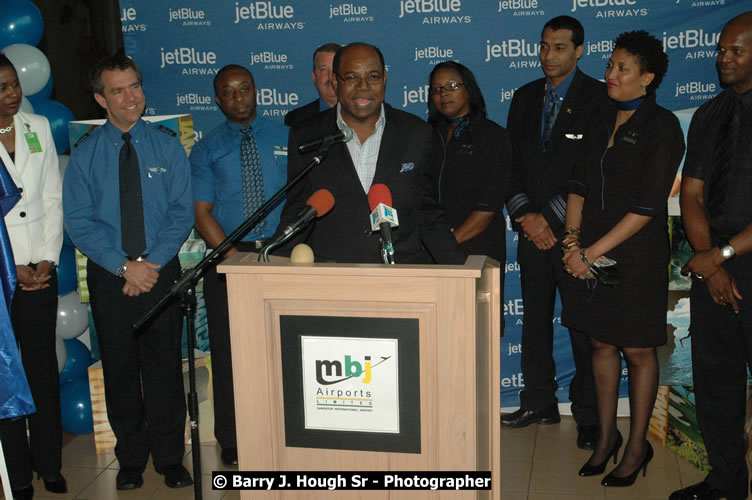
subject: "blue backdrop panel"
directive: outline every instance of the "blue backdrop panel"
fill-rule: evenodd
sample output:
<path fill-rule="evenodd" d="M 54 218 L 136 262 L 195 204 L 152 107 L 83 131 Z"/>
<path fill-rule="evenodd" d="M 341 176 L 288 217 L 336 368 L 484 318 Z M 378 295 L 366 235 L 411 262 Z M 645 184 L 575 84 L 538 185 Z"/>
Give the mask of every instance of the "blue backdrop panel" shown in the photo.
<path fill-rule="evenodd" d="M 750 9 L 749 0 L 410 0 L 334 2 L 292 0 L 218 1 L 188 0 L 167 3 L 144 0 L 122 0 L 120 13 L 127 54 L 135 59 L 143 72 L 148 115 L 193 114 L 196 140 L 224 120 L 213 100 L 212 81 L 218 69 L 232 62 L 250 67 L 258 87 L 258 114 L 281 122 L 288 111 L 318 97 L 310 80 L 312 50 L 326 42 L 366 41 L 382 48 L 388 69 L 387 101 L 398 108 L 426 117 L 428 75 L 433 65 L 446 59 L 458 60 L 473 70 L 484 93 L 490 118 L 504 126 L 511 98 L 516 88 L 542 75 L 538 58 L 538 42 L 543 24 L 552 17 L 565 14 L 578 18 L 586 29 L 585 52 L 579 66 L 587 73 L 601 79 L 616 35 L 626 30 L 645 29 L 663 41 L 670 59 L 669 71 L 658 93 L 658 103 L 677 112 L 694 109 L 721 91 L 714 67 L 715 48 L 722 25 L 735 15 Z M 502 406 L 518 405 L 517 394 L 522 385 L 519 360 L 522 317 L 515 234 L 509 232 L 504 309 L 506 325 L 502 346 Z M 553 317 L 560 401 L 567 401 L 568 384 L 573 372 L 568 334 L 560 324 L 560 306 Z"/>

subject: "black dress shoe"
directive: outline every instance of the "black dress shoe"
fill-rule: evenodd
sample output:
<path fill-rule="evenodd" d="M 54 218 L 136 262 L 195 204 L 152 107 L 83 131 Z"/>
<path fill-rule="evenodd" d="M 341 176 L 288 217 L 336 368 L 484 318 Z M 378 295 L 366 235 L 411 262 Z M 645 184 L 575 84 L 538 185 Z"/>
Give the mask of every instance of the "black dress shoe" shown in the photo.
<path fill-rule="evenodd" d="M 579 476 L 585 477 L 603 474 L 606 465 L 612 456 L 615 464 L 617 463 L 617 458 L 618 452 L 624 442 L 622 436 L 617 430 L 617 436 L 608 456 L 598 465 L 591 465 L 589 462 L 585 463 L 579 471 Z"/>
<path fill-rule="evenodd" d="M 13 500 L 29 500 L 33 499 L 34 490 L 32 485 L 30 483 L 28 486 L 17 490 L 12 490 Z"/>
<path fill-rule="evenodd" d="M 737 500 L 733 497 L 729 496 L 727 492 L 719 489 L 709 484 L 705 481 L 703 481 L 673 492 L 670 496 L 668 500 L 717 500 L 723 498 L 727 498 L 730 500 Z M 742 499 L 745 497 L 739 497 Z"/>
<path fill-rule="evenodd" d="M 613 472 L 608 474 L 601 482 L 602 485 L 608 487 L 624 487 L 631 486 L 635 481 L 641 469 L 644 477 L 645 476 L 648 463 L 651 461 L 654 455 L 653 449 L 649 442 L 645 442 L 647 448 L 642 461 L 634 471 L 630 475 L 622 477 L 615 476 Z"/>
<path fill-rule="evenodd" d="M 221 452 L 221 459 L 223 464 L 227 467 L 238 466 L 238 459 L 237 448 L 233 447 L 229 447 L 227 448 L 223 448 Z"/>
<path fill-rule="evenodd" d="M 165 476 L 164 483 L 170 488 L 181 488 L 189 486 L 193 484 L 193 481 L 187 469 L 181 464 L 179 464 L 161 467 L 155 467 L 156 472 Z"/>
<path fill-rule="evenodd" d="M 121 468 L 117 474 L 116 483 L 116 490 L 128 490 L 140 488 L 143 484 L 143 480 L 142 473 L 138 470 L 127 468 Z"/>
<path fill-rule="evenodd" d="M 546 408 L 539 410 L 526 410 L 522 408 L 510 414 L 502 415 L 501 420 L 501 424 L 506 427 L 515 428 L 520 428 L 528 426 L 532 423 L 536 423 L 545 425 L 559 423 L 561 419 L 559 414 L 558 405 L 554 404 Z"/>
<path fill-rule="evenodd" d="M 52 474 L 45 474 L 41 476 L 46 490 L 53 493 L 67 493 L 67 483 L 65 479 L 60 472 L 57 472 Z"/>
<path fill-rule="evenodd" d="M 599 434 L 599 425 L 595 424 L 596 425 L 589 425 L 577 426 L 577 447 L 584 450 L 594 450 Z"/>

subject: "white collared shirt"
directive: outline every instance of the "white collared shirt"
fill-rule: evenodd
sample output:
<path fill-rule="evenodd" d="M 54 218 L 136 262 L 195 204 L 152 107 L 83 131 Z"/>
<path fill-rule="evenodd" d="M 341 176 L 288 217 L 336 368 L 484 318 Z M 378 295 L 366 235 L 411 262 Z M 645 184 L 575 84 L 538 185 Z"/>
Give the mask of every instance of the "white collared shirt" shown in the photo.
<path fill-rule="evenodd" d="M 359 178 L 365 193 L 369 192 L 375 173 L 381 141 L 382 139 L 386 120 L 384 107 L 382 102 L 379 118 L 372 134 L 362 143 L 353 129 L 346 124 L 342 118 L 341 111 L 341 104 L 337 104 L 337 124 L 340 129 L 349 128 L 353 133 L 353 139 L 347 142 L 347 147 Z"/>

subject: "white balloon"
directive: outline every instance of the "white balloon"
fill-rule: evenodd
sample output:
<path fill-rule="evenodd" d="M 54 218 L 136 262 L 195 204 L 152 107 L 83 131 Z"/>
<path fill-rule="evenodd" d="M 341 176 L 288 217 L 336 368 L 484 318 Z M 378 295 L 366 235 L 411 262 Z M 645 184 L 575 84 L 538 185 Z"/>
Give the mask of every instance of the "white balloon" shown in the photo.
<path fill-rule="evenodd" d="M 66 347 L 63 339 L 59 337 L 56 337 L 56 354 L 59 374 L 63 370 L 67 362 L 67 347 Z"/>
<path fill-rule="evenodd" d="M 71 339 L 79 336 L 88 328 L 88 309 L 87 304 L 82 304 L 80 300 L 79 292 L 75 290 L 63 296 L 58 297 L 58 307 L 56 333 L 59 338 L 64 339 Z"/>
<path fill-rule="evenodd" d="M 20 111 L 27 113 L 34 113 L 34 109 L 32 103 L 24 96 L 22 96 L 22 99 L 20 107 L 19 106 Z"/>
<path fill-rule="evenodd" d="M 36 94 L 44 88 L 50 77 L 50 67 L 49 62 L 43 52 L 31 45 L 25 44 L 14 44 L 3 49 L 4 53 L 13 64 L 15 68 L 19 78 L 23 92 L 26 96 Z"/>

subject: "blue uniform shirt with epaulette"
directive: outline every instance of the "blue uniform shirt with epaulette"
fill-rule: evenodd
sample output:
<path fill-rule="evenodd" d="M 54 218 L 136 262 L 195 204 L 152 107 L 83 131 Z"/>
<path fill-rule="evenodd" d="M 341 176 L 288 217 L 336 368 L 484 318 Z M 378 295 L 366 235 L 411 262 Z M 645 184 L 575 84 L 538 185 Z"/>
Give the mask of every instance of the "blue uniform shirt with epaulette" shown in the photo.
<path fill-rule="evenodd" d="M 63 210 L 68 233 L 76 247 L 96 263 L 115 274 L 127 256 L 122 248 L 119 182 L 119 155 L 124 142 L 121 131 L 108 121 L 104 125 L 93 130 L 74 147 L 63 181 Z M 147 261 L 163 266 L 175 256 L 193 227 L 194 216 L 189 163 L 184 150 L 174 132 L 165 127 L 140 120 L 128 131 L 138 156 L 141 178 Z"/>
<path fill-rule="evenodd" d="M 193 184 L 194 201 L 213 203 L 212 215 L 222 228 L 227 236 L 244 222 L 242 181 L 241 174 L 241 143 L 243 136 L 242 127 L 226 120 L 207 134 L 193 149 L 190 156 Z M 256 141 L 263 178 L 264 196 L 267 200 L 287 183 L 287 151 L 288 127 L 272 121 L 257 117 L 251 123 L 251 133 Z M 253 229 L 243 237 L 243 241 L 262 240 L 273 236 L 278 225 L 285 197 L 281 197 L 268 213 L 265 226 L 259 230 Z"/>

